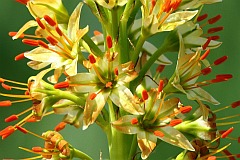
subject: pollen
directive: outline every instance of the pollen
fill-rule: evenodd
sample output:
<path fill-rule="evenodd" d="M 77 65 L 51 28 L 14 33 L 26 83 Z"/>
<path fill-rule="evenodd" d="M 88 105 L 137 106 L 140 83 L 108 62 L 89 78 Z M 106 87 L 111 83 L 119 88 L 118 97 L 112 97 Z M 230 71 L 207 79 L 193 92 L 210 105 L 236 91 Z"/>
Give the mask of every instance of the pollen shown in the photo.
<path fill-rule="evenodd" d="M 142 93 L 142 98 L 144 101 L 148 99 L 148 94 L 146 90 L 143 90 Z"/>
<path fill-rule="evenodd" d="M 224 62 L 228 59 L 228 56 L 224 56 L 214 61 L 214 65 L 218 65 Z"/>
<path fill-rule="evenodd" d="M 132 126 L 133 125 L 138 124 L 138 119 L 137 118 L 133 118 L 131 121 Z"/>
<path fill-rule="evenodd" d="M 22 54 L 18 54 L 16 57 L 15 55 L 15 61 L 21 60 L 25 58 L 24 53 L 20 53 Z"/>
<path fill-rule="evenodd" d="M 96 63 L 96 59 L 91 53 L 88 57 L 91 64 L 92 64 Z"/>
<path fill-rule="evenodd" d="M 69 82 L 65 81 L 64 82 L 60 82 L 54 85 L 55 90 L 56 89 L 67 88 L 69 87 Z"/>
<path fill-rule="evenodd" d="M 208 20 L 209 25 L 210 24 L 213 24 L 220 20 L 222 17 L 220 14 Z"/>
<path fill-rule="evenodd" d="M 64 129 L 67 123 L 63 122 L 61 122 L 53 129 L 58 132 Z"/>
<path fill-rule="evenodd" d="M 212 69 L 211 67 L 208 67 L 203 69 L 202 68 L 201 72 L 203 75 L 207 75 L 207 74 L 211 73 Z"/>
<path fill-rule="evenodd" d="M 230 128 L 221 135 L 221 138 L 225 138 L 232 132 L 234 128 L 232 127 Z"/>
<path fill-rule="evenodd" d="M 91 93 L 93 94 L 90 94 L 89 98 L 90 100 L 94 100 L 97 95 L 96 93 Z"/>
<path fill-rule="evenodd" d="M 217 27 L 208 29 L 208 34 L 212 34 L 213 33 L 218 32 L 224 29 L 224 27 L 222 26 Z"/>
<path fill-rule="evenodd" d="M 9 32 L 9 36 L 14 37 L 17 33 L 18 32 Z M 26 35 L 22 34 L 17 38 L 24 38 L 25 36 Z"/>
<path fill-rule="evenodd" d="M 158 131 L 154 131 L 154 135 L 161 138 L 164 137 L 164 133 L 160 131 L 156 130 Z"/>
<path fill-rule="evenodd" d="M 205 20 L 208 16 L 208 14 L 204 14 L 200 16 L 197 18 L 198 23 L 199 22 Z"/>
<path fill-rule="evenodd" d="M 240 99 L 239 101 L 233 102 L 231 105 L 232 108 L 236 108 L 236 107 L 240 106 Z"/>
<path fill-rule="evenodd" d="M 180 112 L 184 114 L 187 113 L 188 113 L 192 110 L 192 106 L 185 106 L 180 108 Z"/>
<path fill-rule="evenodd" d="M 1 83 L 2 87 L 7 90 L 11 90 L 13 88 L 11 86 L 4 84 L 6 83 Z"/>
<path fill-rule="evenodd" d="M 111 36 L 107 36 L 106 38 L 107 46 L 109 49 L 112 48 L 112 44 L 113 44 Z"/>
<path fill-rule="evenodd" d="M 46 15 L 45 14 L 44 18 L 47 22 L 49 25 L 54 26 L 57 24 L 50 16 Z"/>
<path fill-rule="evenodd" d="M 12 105 L 12 102 L 8 100 L 4 100 L 6 101 L 0 101 L 0 107 L 7 107 Z"/>
<path fill-rule="evenodd" d="M 169 125 L 172 126 L 172 127 L 177 125 L 183 122 L 183 120 L 181 119 L 174 119 L 170 121 Z"/>
<path fill-rule="evenodd" d="M 206 58 L 209 54 L 210 53 L 210 49 L 207 49 L 205 53 L 200 57 L 200 61 L 201 60 L 207 59 Z M 212 38 L 211 37 L 211 39 L 212 39 Z"/>
<path fill-rule="evenodd" d="M 216 160 L 217 159 L 216 156 L 210 156 L 210 158 L 209 156 L 207 160 Z"/>
<path fill-rule="evenodd" d="M 12 115 L 8 117 L 6 119 L 5 117 L 5 122 L 10 122 L 14 121 L 18 119 L 18 116 L 16 115 Z"/>
<path fill-rule="evenodd" d="M 37 40 L 29 39 L 23 39 L 22 41 L 23 43 L 31 46 L 36 46 L 34 47 L 38 46 L 38 41 Z"/>
<path fill-rule="evenodd" d="M 58 41 L 54 38 L 51 36 L 47 36 L 46 38 L 48 42 L 52 44 L 54 46 L 58 44 Z"/>
<path fill-rule="evenodd" d="M 44 25 L 41 21 L 41 19 L 37 17 L 36 20 L 36 21 L 41 28 L 44 29 L 46 28 Z"/>
<path fill-rule="evenodd" d="M 162 80 L 160 80 L 158 88 L 158 91 L 159 93 L 162 92 L 164 84 L 164 81 Z"/>
<path fill-rule="evenodd" d="M 41 147 L 32 147 L 32 151 L 37 152 L 43 152 L 43 148 Z"/>

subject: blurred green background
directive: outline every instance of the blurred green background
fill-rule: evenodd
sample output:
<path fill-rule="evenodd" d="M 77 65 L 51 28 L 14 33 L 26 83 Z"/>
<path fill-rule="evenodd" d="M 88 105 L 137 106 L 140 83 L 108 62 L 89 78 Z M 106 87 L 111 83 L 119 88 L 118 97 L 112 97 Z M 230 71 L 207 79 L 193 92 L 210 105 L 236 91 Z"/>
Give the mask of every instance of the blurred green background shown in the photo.
<path fill-rule="evenodd" d="M 224 2 L 213 5 L 205 6 L 202 13 L 208 13 L 210 18 L 221 13 L 223 18 L 214 26 L 223 25 L 225 30 L 219 33 L 224 44 L 220 48 L 211 51 L 209 58 L 210 62 L 224 55 L 228 55 L 229 59 L 222 65 L 213 68 L 213 72 L 211 75 L 228 73 L 233 74 L 234 78 L 227 82 L 213 85 L 205 88 L 207 90 L 218 100 L 222 103 L 220 106 L 210 106 L 215 109 L 229 104 L 240 99 L 240 89 L 239 85 L 240 77 L 240 23 L 239 12 L 240 0 L 224 0 Z M 1 0 L 0 5 L 0 77 L 2 77 L 22 82 L 26 82 L 29 77 L 37 73 L 26 66 L 27 59 L 15 62 L 14 57 L 18 54 L 31 49 L 32 48 L 22 44 L 20 40 L 13 41 L 8 35 L 8 32 L 12 31 L 16 31 L 25 23 L 32 18 L 29 14 L 27 8 L 23 5 L 17 3 L 13 0 Z M 108 158 L 106 138 L 98 126 L 92 126 L 87 130 L 77 129 L 71 126 L 67 126 L 67 128 L 61 132 L 70 143 L 77 148 L 89 154 L 95 159 L 99 159 L 100 151 L 102 152 L 103 158 Z M 0 140 L 0 159 L 7 158 L 15 159 L 36 156 L 16 148 L 19 146 L 30 148 L 34 146 L 43 146 L 43 141 L 30 135 L 25 135 L 17 131 L 15 133 L 5 140 Z M 45 118 L 40 122 L 26 125 L 26 128 L 38 134 L 54 128 L 57 123 L 61 120 L 61 116 L 52 115 Z M 17 113 L 31 106 L 31 103 L 20 103 L 7 108 L 0 108 L 0 130 L 11 124 L 13 125 L 16 123 L 6 124 L 3 120 L 11 114 Z M 161 144 L 157 148 L 158 152 L 154 152 L 150 159 L 166 160 L 169 156 L 174 155 L 180 151 L 178 148 L 174 147 L 174 151 L 169 145 Z M 90 12 L 85 6 L 82 15 L 81 26 L 83 27 L 88 24 L 89 24 L 91 31 L 96 30 L 99 26 L 94 18 L 90 16 Z M 70 14 L 79 2 L 79 0 L 63 0 Z M 219 113 L 219 117 L 226 116 L 232 114 L 240 113 L 239 108 L 234 110 L 229 110 Z M 233 153 L 239 153 L 240 145 L 233 141 L 231 148 Z M 232 126 L 236 127 L 232 136 L 238 137 L 240 126 L 234 125 Z M 0 100 L 5 100 L 2 96 Z M 237 120 L 240 120 L 239 116 Z"/>

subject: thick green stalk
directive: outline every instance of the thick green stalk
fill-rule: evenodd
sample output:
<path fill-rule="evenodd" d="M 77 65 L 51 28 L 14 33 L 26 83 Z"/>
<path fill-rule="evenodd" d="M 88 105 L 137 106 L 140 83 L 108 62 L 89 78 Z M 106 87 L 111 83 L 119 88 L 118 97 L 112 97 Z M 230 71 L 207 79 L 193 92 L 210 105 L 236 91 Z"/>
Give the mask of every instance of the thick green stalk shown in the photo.
<path fill-rule="evenodd" d="M 102 57 L 104 54 L 103 53 L 98 47 L 92 40 L 88 35 L 84 35 L 82 39 L 88 44 L 93 54 L 96 56 Z"/>
<path fill-rule="evenodd" d="M 142 47 L 144 43 L 147 38 L 147 36 L 145 36 L 145 35 L 141 33 L 137 42 L 134 52 L 130 53 L 133 55 L 130 55 L 131 57 L 132 62 L 135 63 L 136 63 L 139 57 L 139 55 L 142 49 Z"/>

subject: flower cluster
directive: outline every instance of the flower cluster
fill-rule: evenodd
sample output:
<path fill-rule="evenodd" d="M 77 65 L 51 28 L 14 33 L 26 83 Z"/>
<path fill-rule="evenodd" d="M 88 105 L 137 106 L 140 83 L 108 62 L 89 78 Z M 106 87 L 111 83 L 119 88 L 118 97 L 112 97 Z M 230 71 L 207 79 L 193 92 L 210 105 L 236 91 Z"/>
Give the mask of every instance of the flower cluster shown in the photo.
<path fill-rule="evenodd" d="M 110 0 L 85 0 L 77 5 L 70 15 L 61 0 L 16 0 L 26 6 L 33 18 L 25 24 L 16 32 L 8 32 L 13 39 L 22 39 L 23 44 L 32 46 L 35 48 L 15 56 L 15 60 L 29 59 L 28 66 L 35 70 L 39 70 L 38 74 L 29 78 L 27 83 L 19 82 L 0 77 L 0 82 L 5 91 L 0 93 L 0 96 L 8 97 L 9 100 L 0 101 L 0 107 L 9 107 L 17 103 L 31 101 L 32 105 L 21 113 L 12 115 L 6 118 L 4 122 L 11 122 L 17 120 L 27 112 L 28 115 L 15 124 L 0 131 L 0 135 L 3 140 L 18 130 L 26 134 L 31 134 L 44 140 L 44 147 L 34 147 L 30 149 L 19 147 L 20 149 L 40 155 L 29 159 L 70 159 L 77 158 L 91 160 L 90 156 L 78 150 L 68 143 L 59 132 L 68 124 L 86 130 L 91 125 L 95 123 L 106 133 L 109 147 L 109 156 L 110 160 L 147 159 L 161 141 L 168 143 L 184 150 L 178 155 L 173 155 L 172 159 L 181 160 L 213 160 L 219 158 L 235 159 L 240 157 L 238 153 L 231 153 L 227 149 L 231 144 L 224 145 L 220 144 L 221 139 L 228 138 L 239 143 L 239 139 L 229 136 L 234 129 L 231 125 L 240 121 L 226 122 L 220 121 L 238 117 L 238 114 L 224 117 L 218 117 L 217 112 L 240 106 L 240 101 L 233 102 L 231 105 L 215 110 L 210 105 L 219 105 L 218 101 L 202 87 L 230 80 L 233 76 L 228 73 L 215 75 L 213 79 L 207 79 L 215 67 L 222 64 L 227 60 L 229 56 L 222 56 L 211 63 L 207 59 L 211 49 L 217 48 L 223 43 L 218 41 L 220 37 L 214 34 L 224 29 L 220 26 L 208 29 L 207 33 L 204 33 L 204 26 L 217 23 L 221 18 L 221 14 L 208 19 L 208 14 L 201 15 L 201 8 L 205 5 L 221 2 L 221 0 Z M 49 114 L 64 115 L 63 119 L 56 127 L 54 131 L 47 131 L 40 136 L 23 127 L 26 123 L 40 121 Z M 83 5 L 88 6 L 101 24 L 103 31 L 94 31 L 93 37 L 89 37 L 91 25 L 81 28 L 80 19 Z M 160 46 L 156 46 L 147 40 L 153 36 L 157 36 L 162 32 L 169 32 Z M 167 65 L 175 64 L 176 68 L 171 77 L 163 77 L 162 73 Z M 178 58 L 174 63 L 165 56 L 170 52 L 176 52 Z M 14 89 L 25 92 L 21 94 L 9 94 Z M 25 33 L 29 28 L 34 28 L 35 32 L 31 35 Z M 183 100 L 179 95 L 183 95 L 187 98 Z M 224 130 L 221 126 L 227 126 Z"/>

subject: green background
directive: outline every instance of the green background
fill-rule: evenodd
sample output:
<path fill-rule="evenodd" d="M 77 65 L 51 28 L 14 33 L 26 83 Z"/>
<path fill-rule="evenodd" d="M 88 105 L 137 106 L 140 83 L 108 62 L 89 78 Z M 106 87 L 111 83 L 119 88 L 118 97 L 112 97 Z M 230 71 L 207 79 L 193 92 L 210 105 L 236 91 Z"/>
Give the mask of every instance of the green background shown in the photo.
<path fill-rule="evenodd" d="M 234 78 L 227 82 L 213 85 L 205 88 L 207 90 L 218 100 L 222 103 L 220 106 L 210 106 L 215 109 L 229 104 L 240 99 L 240 89 L 239 85 L 240 77 L 240 30 L 240 19 L 239 17 L 240 13 L 239 8 L 240 4 L 240 0 L 224 0 L 224 2 L 213 5 L 209 5 L 205 7 L 202 13 L 208 13 L 210 18 L 221 13 L 223 18 L 214 26 L 223 25 L 225 30 L 219 33 L 224 44 L 219 48 L 211 51 L 209 58 L 210 62 L 224 55 L 229 56 L 229 59 L 222 65 L 213 68 L 213 73 L 209 76 L 212 77 L 216 74 L 221 74 L 228 73 L 233 74 Z M 27 8 L 23 5 L 17 3 L 13 0 L 1 0 L 0 5 L 0 77 L 14 80 L 22 82 L 26 82 L 29 77 L 37 73 L 26 66 L 27 59 L 15 62 L 14 57 L 18 54 L 33 48 L 22 44 L 20 40 L 13 41 L 8 35 L 8 32 L 12 31 L 16 31 L 25 23 L 32 18 L 29 14 Z M 99 159 L 100 150 L 102 152 L 103 158 L 107 158 L 107 149 L 106 138 L 98 126 L 92 126 L 86 131 L 82 131 L 82 129 L 77 129 L 71 126 L 67 126 L 67 128 L 61 132 L 70 143 L 77 148 L 89 154 L 95 159 Z M 30 148 L 34 146 L 43 146 L 43 141 L 30 135 L 25 135 L 17 131 L 15 133 L 5 140 L 0 140 L 0 159 L 7 158 L 11 158 L 15 159 L 34 156 L 36 155 L 27 153 L 17 148 L 19 146 Z M 26 128 L 38 134 L 53 128 L 61 120 L 61 116 L 52 115 L 44 118 L 41 122 L 25 125 Z M 20 103 L 7 108 L 0 108 L 0 130 L 9 125 L 13 125 L 16 123 L 6 124 L 3 119 L 12 114 L 17 113 L 31 106 L 31 103 Z M 151 159 L 155 159 L 164 160 L 171 155 L 178 153 L 179 149 L 174 147 L 174 151 L 169 145 L 161 144 L 157 148 L 159 152 L 154 152 Z M 89 12 L 84 6 L 84 12 L 82 15 L 81 26 L 83 27 L 88 23 L 92 32 L 99 27 L 94 18 L 90 16 Z M 79 1 L 77 0 L 63 0 L 70 14 Z M 233 114 L 240 113 L 239 107 L 235 110 L 231 109 L 225 111 L 218 114 L 221 117 Z M 231 147 L 233 153 L 239 153 L 239 146 L 235 140 Z M 234 124 L 235 132 L 231 135 L 236 137 L 240 135 L 239 132 L 240 127 Z M 155 44 L 157 44 L 159 40 L 153 39 Z M 0 100 L 4 100 L 6 99 L 0 96 Z M 169 68 L 170 72 L 175 67 L 171 68 Z M 171 55 L 173 59 L 177 56 Z M 239 116 L 238 118 L 233 120 L 240 120 Z M 0 89 L 1 93 L 4 90 Z M 228 127 L 223 128 L 227 129 Z"/>

